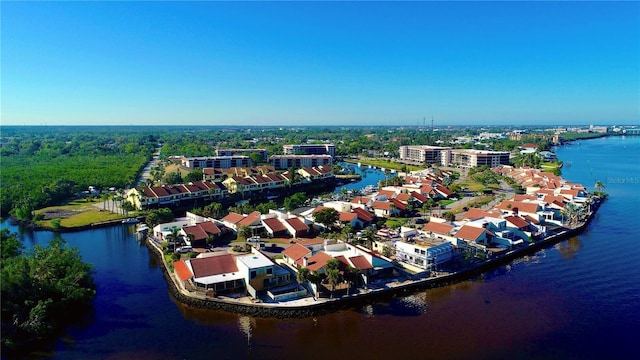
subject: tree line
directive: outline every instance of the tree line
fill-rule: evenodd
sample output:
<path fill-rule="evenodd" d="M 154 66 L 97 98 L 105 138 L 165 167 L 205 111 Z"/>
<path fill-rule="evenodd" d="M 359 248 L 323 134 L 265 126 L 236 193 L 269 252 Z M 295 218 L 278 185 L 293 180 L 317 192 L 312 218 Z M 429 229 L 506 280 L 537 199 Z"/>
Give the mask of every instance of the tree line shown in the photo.
<path fill-rule="evenodd" d="M 266 148 L 270 155 L 281 154 L 283 144 L 331 142 L 335 144 L 337 156 L 354 156 L 385 152 L 391 157 L 398 156 L 398 147 L 402 145 L 436 145 L 436 141 L 448 141 L 463 135 L 476 135 L 481 131 L 504 131 L 504 128 L 482 128 L 472 127 L 440 128 L 433 131 L 428 127 L 353 127 L 349 128 L 335 127 L 280 128 L 260 127 L 88 127 L 2 127 L 0 154 L 2 158 L 2 170 L 0 178 L 3 188 L 0 194 L 0 216 L 5 217 L 14 209 L 12 215 L 27 220 L 34 209 L 59 204 L 90 186 L 124 188 L 134 186 L 138 175 L 158 147 L 163 160 L 172 155 L 197 156 L 213 156 L 216 148 Z M 508 140 L 495 140 L 495 146 L 506 150 L 515 148 L 515 142 Z M 199 179 L 201 175 L 193 172 L 187 180 Z M 253 154 L 252 158 L 259 162 L 258 154 Z M 175 173 L 176 179 L 171 179 L 179 182 L 179 174 Z"/>
<path fill-rule="evenodd" d="M 67 326 L 82 319 L 88 312 L 96 295 L 96 288 L 93 278 L 93 266 L 82 261 L 78 248 L 70 248 L 62 238 L 57 236 L 46 246 L 35 245 L 32 250 L 26 251 L 16 235 L 5 229 L 0 232 L 1 244 L 0 272 L 1 284 L 1 342 L 3 352 L 21 351 L 27 349 L 32 350 L 31 345 L 53 339 Z"/>

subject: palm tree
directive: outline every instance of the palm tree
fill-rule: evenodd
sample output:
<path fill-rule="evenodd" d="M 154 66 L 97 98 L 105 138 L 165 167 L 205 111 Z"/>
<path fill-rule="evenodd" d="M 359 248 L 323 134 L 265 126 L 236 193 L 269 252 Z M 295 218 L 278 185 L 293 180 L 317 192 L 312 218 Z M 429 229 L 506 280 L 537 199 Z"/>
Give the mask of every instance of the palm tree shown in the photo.
<path fill-rule="evenodd" d="M 603 182 L 601 181 L 597 181 L 595 184 L 596 189 L 598 189 L 598 191 L 602 192 L 605 188 L 605 186 Z"/>
<path fill-rule="evenodd" d="M 370 250 L 373 246 L 373 242 L 375 238 L 375 235 L 374 230 L 372 226 L 368 226 L 364 231 L 363 236 L 365 240 L 366 242 L 367 240 L 367 246 Z"/>
<path fill-rule="evenodd" d="M 131 191 L 129 195 L 128 196 L 131 200 L 130 202 L 134 205 L 135 209 L 139 209 L 138 208 L 136 205 L 136 204 L 140 204 L 139 201 L 140 199 L 141 197 L 137 191 Z M 137 199 L 138 201 L 136 201 Z M 141 206 L 140 207 L 141 209 Z"/>
<path fill-rule="evenodd" d="M 186 235 L 189 240 L 190 245 L 193 246 L 194 244 L 195 239 L 195 235 L 190 233 Z"/>
<path fill-rule="evenodd" d="M 333 297 L 333 293 L 335 289 L 335 287 L 339 282 L 340 278 L 339 263 L 337 259 L 333 258 L 328 260 L 326 264 L 326 275 L 329 285 L 331 285 L 331 297 Z"/>
<path fill-rule="evenodd" d="M 351 235 L 353 231 L 353 227 L 350 223 L 346 223 L 348 224 L 345 224 L 341 232 L 345 239 L 349 242 Z"/>
<path fill-rule="evenodd" d="M 353 267 L 349 266 L 344 270 L 344 274 L 343 276 L 346 281 L 347 281 L 348 285 L 348 293 L 350 293 L 351 286 L 355 284 L 356 284 L 357 280 L 358 270 Z"/>
<path fill-rule="evenodd" d="M 570 225 L 577 223 L 580 218 L 581 218 L 585 211 L 583 207 L 570 202 L 571 203 L 567 203 L 562 211 L 563 215 L 567 217 L 567 223 Z"/>
<path fill-rule="evenodd" d="M 237 232 L 238 238 L 245 240 L 252 236 L 252 231 L 250 227 L 248 226 L 242 225 L 244 226 L 240 226 Z"/>
<path fill-rule="evenodd" d="M 103 202 L 103 210 L 106 210 L 106 206 L 109 199 L 109 194 L 105 192 L 102 192 L 101 197 L 101 198 Z"/>
<path fill-rule="evenodd" d="M 299 269 L 297 273 L 296 278 L 299 284 L 304 285 L 308 281 L 309 281 L 311 273 L 310 272 L 309 268 L 305 267 L 303 267 Z"/>
<path fill-rule="evenodd" d="M 176 247 L 176 243 L 180 237 L 180 233 L 181 229 L 175 226 L 170 229 L 171 233 L 166 235 L 167 240 L 169 243 L 173 243 L 173 251 L 175 252 Z"/>
<path fill-rule="evenodd" d="M 384 170 L 385 180 L 385 186 L 388 186 L 388 181 L 389 169 L 385 168 Z"/>

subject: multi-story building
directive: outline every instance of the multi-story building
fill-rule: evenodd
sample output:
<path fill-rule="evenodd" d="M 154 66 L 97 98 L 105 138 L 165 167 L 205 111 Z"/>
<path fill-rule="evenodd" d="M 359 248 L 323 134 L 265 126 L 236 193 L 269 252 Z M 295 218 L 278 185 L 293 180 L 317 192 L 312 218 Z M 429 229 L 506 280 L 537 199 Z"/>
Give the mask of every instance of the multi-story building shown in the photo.
<path fill-rule="evenodd" d="M 181 162 L 182 166 L 191 169 L 218 168 L 245 167 L 251 167 L 251 159 L 247 156 L 218 156 L 214 157 L 182 157 Z"/>
<path fill-rule="evenodd" d="M 493 151 L 469 149 L 456 149 L 450 151 L 451 155 L 451 164 L 466 168 L 476 167 L 485 165 L 491 168 L 500 165 L 509 165 L 510 152 Z"/>
<path fill-rule="evenodd" d="M 298 169 L 303 168 L 319 167 L 317 166 L 327 165 L 331 166 L 333 163 L 333 159 L 331 155 L 272 155 L 270 158 L 271 165 L 277 170 L 287 169 L 292 167 Z"/>
<path fill-rule="evenodd" d="M 283 145 L 283 150 L 285 155 L 326 155 L 335 156 L 335 144 L 298 144 L 296 145 Z"/>
<path fill-rule="evenodd" d="M 395 244 L 396 259 L 402 263 L 408 264 L 424 270 L 434 270 L 436 266 L 451 260 L 453 253 L 453 247 L 452 243 L 448 241 L 426 240 L 415 240 L 412 242 L 397 241 Z"/>
<path fill-rule="evenodd" d="M 430 164 L 437 164 L 445 166 L 449 166 L 451 148 L 447 147 L 429 146 L 422 145 L 418 146 L 399 146 L 400 159 Z"/>
<path fill-rule="evenodd" d="M 266 149 L 217 149 L 216 152 L 216 156 L 230 156 L 248 154 L 246 155 L 253 153 L 258 153 L 262 155 L 264 161 L 267 161 L 268 157 Z"/>

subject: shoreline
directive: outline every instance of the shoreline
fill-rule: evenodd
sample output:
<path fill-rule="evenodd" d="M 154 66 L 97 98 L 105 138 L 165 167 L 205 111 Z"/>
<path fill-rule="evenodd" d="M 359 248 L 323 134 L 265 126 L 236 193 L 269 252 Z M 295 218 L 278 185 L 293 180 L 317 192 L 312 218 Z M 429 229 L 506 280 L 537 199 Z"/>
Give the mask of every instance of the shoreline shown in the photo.
<path fill-rule="evenodd" d="M 144 242 L 156 260 L 162 264 L 161 269 L 172 298 L 186 306 L 202 309 L 219 310 L 265 318 L 301 318 L 320 315 L 360 306 L 376 301 L 427 289 L 452 285 L 470 279 L 504 264 L 556 244 L 566 239 L 582 233 L 594 218 L 604 199 L 600 198 L 593 203 L 593 209 L 582 223 L 574 228 L 570 228 L 540 240 L 485 260 L 468 268 L 452 273 L 434 277 L 407 279 L 400 283 L 396 281 L 386 283 L 384 288 L 375 289 L 364 292 L 344 296 L 337 298 L 316 300 L 314 297 L 295 300 L 296 304 L 291 302 L 267 303 L 243 302 L 239 300 L 230 300 L 219 298 L 207 298 L 200 296 L 195 296 L 181 286 L 179 282 L 169 270 L 160 250 L 151 240 L 145 238 Z"/>
<path fill-rule="evenodd" d="M 120 224 L 123 219 L 119 219 L 71 227 L 63 227 L 56 229 L 49 227 L 38 225 L 31 221 L 24 221 L 16 219 L 12 216 L 9 216 L 8 219 L 17 223 L 34 231 L 50 231 L 56 233 L 66 233 L 87 230 L 95 228 L 112 226 Z M 560 144 L 554 145 L 555 147 L 571 145 L 574 141 L 597 139 L 608 137 L 624 136 L 626 134 L 598 134 L 600 135 L 567 140 Z M 362 179 L 362 176 L 357 177 L 353 175 L 335 175 L 336 182 L 335 185 L 341 180 L 357 181 Z M 345 158 L 340 161 L 352 164 L 357 164 L 360 160 Z M 372 168 L 381 169 L 381 166 L 371 165 Z M 135 217 L 139 219 L 145 219 L 145 215 Z M 397 162 L 400 166 L 406 164 Z M 559 170 L 564 166 L 560 166 Z M 397 171 L 399 169 L 393 169 Z"/>

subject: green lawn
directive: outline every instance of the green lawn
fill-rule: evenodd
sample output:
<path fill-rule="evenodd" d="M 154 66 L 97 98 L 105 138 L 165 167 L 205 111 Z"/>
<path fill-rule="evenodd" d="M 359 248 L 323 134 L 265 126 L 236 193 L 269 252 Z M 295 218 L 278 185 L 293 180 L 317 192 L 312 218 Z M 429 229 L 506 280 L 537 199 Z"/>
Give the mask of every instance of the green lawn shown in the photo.
<path fill-rule="evenodd" d="M 394 229 L 398 228 L 403 225 L 411 219 L 409 218 L 393 217 L 395 218 L 390 218 L 386 220 L 385 225 L 390 228 Z"/>
<path fill-rule="evenodd" d="M 459 182 L 460 186 L 466 191 L 469 191 L 474 192 L 481 191 L 485 189 L 485 186 L 478 182 L 470 179 L 466 179 L 464 180 Z"/>
<path fill-rule="evenodd" d="M 61 219 L 60 226 L 69 228 L 89 225 L 95 223 L 126 218 L 126 216 L 110 212 L 92 205 L 101 201 L 99 200 L 91 200 L 87 201 L 83 199 L 77 199 L 71 201 L 65 205 L 59 206 L 54 206 L 41 209 L 35 211 L 36 215 L 39 214 L 50 213 L 49 217 Z M 36 222 L 37 225 L 51 227 L 51 220 L 41 220 Z M 59 216 L 55 215 L 59 212 Z M 134 216 L 132 213 L 130 216 Z"/>
<path fill-rule="evenodd" d="M 557 168 L 562 167 L 563 162 L 541 162 L 540 165 L 541 167 L 552 168 Z"/>

